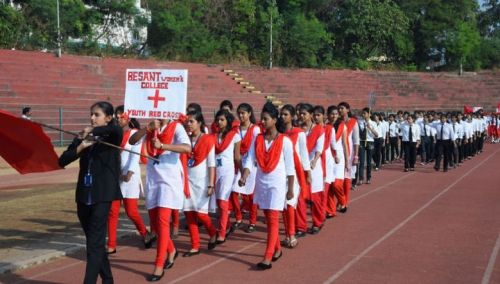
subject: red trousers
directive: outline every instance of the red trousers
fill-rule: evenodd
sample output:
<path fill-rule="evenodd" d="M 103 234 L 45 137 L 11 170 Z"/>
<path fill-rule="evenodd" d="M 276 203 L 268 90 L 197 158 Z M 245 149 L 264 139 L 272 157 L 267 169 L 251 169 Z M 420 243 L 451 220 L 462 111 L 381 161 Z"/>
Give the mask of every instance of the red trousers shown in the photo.
<path fill-rule="evenodd" d="M 107 246 L 112 249 L 116 248 L 116 240 L 118 223 L 121 200 L 116 200 L 111 203 L 110 211 L 108 217 L 108 239 Z M 141 236 L 145 238 L 147 231 L 141 216 L 138 210 L 138 199 L 131 199 L 127 198 L 122 200 L 125 208 L 125 211 L 130 220 L 133 222 Z"/>
<path fill-rule="evenodd" d="M 307 229 L 307 207 L 306 200 L 301 196 L 303 195 L 299 195 L 297 205 L 295 212 L 296 213 L 295 218 L 295 227 L 297 231 L 300 231 L 305 232 Z"/>
<path fill-rule="evenodd" d="M 325 218 L 325 212 L 322 205 L 323 201 L 324 191 L 313 193 L 311 195 L 311 211 L 313 226 L 317 227 L 321 227 Z M 298 202 L 296 212 L 296 229 L 305 232 L 307 229 L 307 205 L 305 200 L 299 195 Z"/>
<path fill-rule="evenodd" d="M 279 239 L 279 211 L 266 209 L 264 213 L 266 217 L 267 225 L 267 244 L 264 259 L 271 260 L 276 251 L 280 251 L 281 247 Z"/>
<path fill-rule="evenodd" d="M 295 229 L 295 217 L 296 211 L 294 207 L 288 204 L 286 210 L 283 211 L 283 216 L 286 236 L 289 237 L 294 236 L 296 232 Z"/>
<path fill-rule="evenodd" d="M 248 206 L 249 210 L 249 223 L 252 224 L 256 224 L 257 220 L 257 205 L 253 203 L 253 194 L 248 195 L 244 194 L 241 194 L 242 199 L 243 201 L 243 205 L 240 205 L 239 197 L 240 193 L 232 192 L 230 198 L 232 209 L 234 212 L 236 221 L 239 222 L 243 219 L 243 216 L 241 210 L 244 206 Z"/>
<path fill-rule="evenodd" d="M 175 252 L 174 244 L 170 237 L 170 220 L 172 213 L 172 209 L 168 208 L 158 207 L 149 210 L 149 214 L 151 219 L 152 227 L 154 226 L 156 232 L 158 237 L 157 249 L 157 253 L 155 261 L 155 266 L 162 269 L 164 265 L 167 255 Z"/>
<path fill-rule="evenodd" d="M 191 248 L 194 250 L 199 250 L 200 246 L 200 241 L 198 225 L 198 219 L 202 222 L 205 227 L 207 231 L 209 236 L 212 237 L 216 235 L 216 229 L 213 224 L 208 214 L 194 211 L 184 211 L 185 214 L 191 241 Z"/>
<path fill-rule="evenodd" d="M 345 196 L 343 190 L 343 180 L 341 179 L 336 179 L 333 184 L 331 184 L 328 192 L 327 199 L 326 213 L 335 216 L 336 214 L 336 207 L 335 196 L 337 199 L 339 204 L 340 204 L 345 207 Z"/>
<path fill-rule="evenodd" d="M 345 199 L 345 204 L 347 207 L 347 205 L 349 201 L 349 196 L 351 189 L 351 179 L 345 178 L 343 184 L 343 188 Z"/>
<path fill-rule="evenodd" d="M 219 237 L 221 237 L 225 238 L 227 228 L 230 224 L 229 223 L 229 201 L 218 199 L 216 200 L 219 212 L 219 218 L 218 225 Z"/>
<path fill-rule="evenodd" d="M 313 224 L 314 227 L 320 227 L 322 226 L 325 219 L 325 210 L 323 206 L 323 202 L 324 198 L 324 191 L 320 191 L 322 192 L 312 193 L 311 196 L 311 201 L 312 203 L 311 212 Z"/>
<path fill-rule="evenodd" d="M 324 217 L 326 217 L 326 214 L 331 214 L 328 210 L 328 196 L 330 191 L 332 191 L 333 194 L 333 183 L 325 183 L 324 193 L 323 195 L 322 202 L 322 206 L 324 214 Z"/>
<path fill-rule="evenodd" d="M 175 209 L 172 209 L 172 227 L 175 228 L 179 228 L 180 221 L 179 218 L 179 210 Z"/>

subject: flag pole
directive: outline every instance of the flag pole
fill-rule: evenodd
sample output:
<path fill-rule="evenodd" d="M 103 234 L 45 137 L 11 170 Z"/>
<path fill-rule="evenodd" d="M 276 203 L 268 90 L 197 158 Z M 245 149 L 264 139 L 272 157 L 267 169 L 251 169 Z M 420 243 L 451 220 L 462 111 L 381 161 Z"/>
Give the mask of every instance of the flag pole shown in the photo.
<path fill-rule="evenodd" d="M 137 152 L 130 150 L 124 148 L 104 141 L 99 140 L 95 140 L 96 142 L 115 148 L 132 153 L 132 154 L 136 154 L 154 161 L 156 162 L 160 162 L 159 159 L 152 157 L 148 155 Z M 77 133 L 65 130 L 39 122 L 30 120 L 32 122 L 41 126 L 54 130 L 71 135 L 75 136 L 79 136 L 79 134 Z"/>

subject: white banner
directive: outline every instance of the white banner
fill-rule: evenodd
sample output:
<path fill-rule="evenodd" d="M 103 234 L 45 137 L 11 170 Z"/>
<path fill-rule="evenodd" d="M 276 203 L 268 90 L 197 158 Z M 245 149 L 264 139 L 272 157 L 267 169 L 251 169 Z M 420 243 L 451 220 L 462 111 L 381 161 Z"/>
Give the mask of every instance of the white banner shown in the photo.
<path fill-rule="evenodd" d="M 184 70 L 139 69 L 138 69 L 126 69 L 126 84 L 124 108 L 130 117 L 139 118 L 170 119 L 176 119 L 181 114 L 185 113 L 187 97 L 188 71 Z"/>

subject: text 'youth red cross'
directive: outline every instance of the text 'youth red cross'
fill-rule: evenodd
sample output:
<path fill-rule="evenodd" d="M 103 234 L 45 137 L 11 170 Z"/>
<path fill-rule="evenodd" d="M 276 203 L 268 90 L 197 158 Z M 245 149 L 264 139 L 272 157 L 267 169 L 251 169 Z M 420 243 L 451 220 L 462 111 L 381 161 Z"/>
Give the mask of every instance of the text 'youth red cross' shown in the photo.
<path fill-rule="evenodd" d="M 148 100 L 153 100 L 154 102 L 154 108 L 157 108 L 158 106 L 158 102 L 161 101 L 165 101 L 165 97 L 160 97 L 159 91 L 158 88 L 155 92 L 155 96 L 153 98 L 152 96 L 148 96 Z"/>

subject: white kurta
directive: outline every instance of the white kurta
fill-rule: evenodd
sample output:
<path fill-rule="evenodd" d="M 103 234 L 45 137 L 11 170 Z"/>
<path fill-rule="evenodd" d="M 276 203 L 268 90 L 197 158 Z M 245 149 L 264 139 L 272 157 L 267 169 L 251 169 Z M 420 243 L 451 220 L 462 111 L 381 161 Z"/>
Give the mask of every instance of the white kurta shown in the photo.
<path fill-rule="evenodd" d="M 331 142 L 336 146 L 332 146 L 335 150 L 339 163 L 335 163 L 333 168 L 334 178 L 343 180 L 345 175 L 345 159 L 343 145 L 342 141 L 342 137 L 341 135 L 338 141 L 334 138 Z M 338 131 L 343 132 L 344 128 L 339 127 Z"/>
<path fill-rule="evenodd" d="M 233 182 L 233 187 L 232 191 L 243 194 L 249 195 L 254 192 L 255 184 L 256 172 L 257 168 L 254 163 L 253 166 L 250 170 L 250 174 L 247 179 L 245 186 L 241 187 L 238 184 L 238 182 L 241 177 L 241 172 L 240 174 L 239 170 Z M 253 127 L 253 133 L 251 145 L 253 145 L 256 138 L 258 134 L 260 134 L 260 127 Z M 245 164 L 246 159 L 248 159 L 249 151 L 244 155 L 242 155 L 242 164 Z M 248 131 L 247 130 L 242 130 L 240 134 L 241 141 Z"/>
<path fill-rule="evenodd" d="M 304 132 L 300 132 L 296 143 L 294 146 L 295 150 L 298 154 L 301 164 L 302 170 L 306 171 L 310 171 L 310 163 L 308 154 L 306 136 Z M 296 208 L 298 200 L 301 190 L 296 173 L 294 170 L 294 198 L 287 200 L 287 204 L 295 208 Z"/>
<path fill-rule="evenodd" d="M 229 200 L 230 195 L 232 191 L 233 184 L 235 177 L 234 152 L 234 145 L 241 141 L 241 137 L 237 134 L 233 136 L 233 140 L 224 151 L 216 155 L 216 174 L 215 191 L 217 200 Z"/>
<path fill-rule="evenodd" d="M 185 196 L 184 195 L 184 181 L 182 165 L 179 158 L 180 154 L 175 152 L 168 151 L 164 151 L 159 157 L 160 162 L 156 165 L 154 161 L 149 160 L 147 165 L 146 186 L 146 208 L 151 209 L 157 207 L 161 207 L 175 209 L 181 209 L 183 206 Z M 172 144 L 190 144 L 189 138 L 184 128 L 181 124 L 177 124 Z"/>
<path fill-rule="evenodd" d="M 141 169 L 139 164 L 140 156 L 136 154 L 133 154 L 127 151 L 121 151 L 121 167 L 122 175 L 126 175 L 130 170 L 133 174 L 128 182 L 121 180 L 120 183 L 120 187 L 122 192 L 123 198 L 138 199 L 143 192 L 142 180 L 141 175 Z M 127 142 L 124 148 L 135 152 L 140 153 L 141 151 L 142 145 L 144 138 L 137 142 L 134 146 Z M 132 136 L 138 130 L 134 129 L 131 129 L 130 136 Z"/>
<path fill-rule="evenodd" d="M 314 169 L 311 169 L 312 182 L 311 183 L 311 193 L 323 192 L 324 188 L 324 183 L 323 170 L 322 165 L 321 158 L 319 158 L 316 163 Z M 324 143 L 325 135 L 323 134 L 319 136 L 313 149 L 309 154 L 309 159 L 310 163 L 314 158 L 317 152 L 322 153 L 324 145 Z"/>
<path fill-rule="evenodd" d="M 325 183 L 331 183 L 335 180 L 334 171 L 334 166 L 335 162 L 333 156 L 332 149 L 335 145 L 335 142 L 334 144 L 336 134 L 335 129 L 332 127 L 331 135 L 330 140 L 330 145 L 326 148 L 325 153 L 325 172 L 326 170 L 325 177 Z"/>
<path fill-rule="evenodd" d="M 215 212 L 215 207 L 209 205 L 215 204 L 215 195 L 208 196 L 209 172 L 209 167 L 215 167 L 215 149 L 213 148 L 209 153 L 206 159 L 202 162 L 194 167 L 188 167 L 188 175 L 190 190 L 190 198 L 185 198 L 183 207 L 184 211 L 194 211 L 198 212 L 203 213 Z"/>
<path fill-rule="evenodd" d="M 356 174 L 357 167 L 354 163 L 354 140 L 355 132 L 357 132 L 359 128 L 357 122 L 356 122 L 350 134 L 349 132 L 347 136 L 348 152 L 349 158 L 348 156 L 348 161 L 350 165 L 350 170 L 345 169 L 345 174 L 344 178 L 350 179 L 354 179 Z M 358 138 L 359 136 L 359 131 L 358 133 Z"/>
<path fill-rule="evenodd" d="M 263 210 L 268 209 L 282 211 L 286 205 L 287 181 L 287 176 L 293 176 L 295 171 L 294 167 L 293 152 L 293 147 L 289 137 L 284 137 L 282 149 L 278 164 L 272 172 L 268 173 L 262 172 L 260 168 L 257 168 L 256 183 L 254 195 L 254 203 L 258 205 L 259 209 Z M 250 167 L 252 163 L 256 163 L 255 148 L 253 145 L 249 152 L 249 158 L 244 165 L 244 169 Z M 265 140 L 266 151 L 271 147 L 273 141 L 269 142 Z"/>

